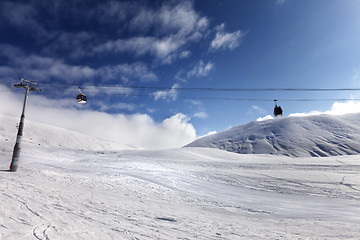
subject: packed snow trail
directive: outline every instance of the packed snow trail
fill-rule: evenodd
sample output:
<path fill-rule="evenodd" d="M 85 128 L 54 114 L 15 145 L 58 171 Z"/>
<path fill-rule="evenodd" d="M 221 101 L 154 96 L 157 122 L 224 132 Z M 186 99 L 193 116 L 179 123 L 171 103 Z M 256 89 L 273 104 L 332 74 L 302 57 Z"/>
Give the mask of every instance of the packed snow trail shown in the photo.
<path fill-rule="evenodd" d="M 356 156 L 349 156 L 325 158 L 294 158 L 265 155 L 241 155 L 213 149 L 197 148 L 189 148 L 155 151 L 90 151 L 38 146 L 26 142 L 23 148 L 19 171 L 15 173 L 0 171 L 0 239 L 302 239 L 306 238 L 331 239 L 356 239 L 360 234 L 359 224 L 360 200 L 360 163 Z M 8 169 L 11 153 L 7 148 L 2 151 L 0 163 L 0 170 Z"/>

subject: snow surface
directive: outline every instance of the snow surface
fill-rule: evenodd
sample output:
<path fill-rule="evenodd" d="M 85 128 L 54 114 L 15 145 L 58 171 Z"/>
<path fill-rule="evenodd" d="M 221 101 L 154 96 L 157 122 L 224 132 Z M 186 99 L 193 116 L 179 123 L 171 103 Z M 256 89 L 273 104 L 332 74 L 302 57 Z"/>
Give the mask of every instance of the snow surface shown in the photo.
<path fill-rule="evenodd" d="M 355 114 L 340 115 L 321 115 L 302 117 L 288 117 L 264 121 L 252 122 L 248 124 L 232 128 L 223 132 L 201 138 L 187 145 L 187 147 L 208 147 L 220 149 L 243 154 L 269 154 L 302 157 L 312 156 L 313 157 L 319 157 L 346 155 L 354 155 L 360 153 L 360 113 Z"/>
<path fill-rule="evenodd" d="M 18 172 L 14 173 L 8 172 L 16 133 L 13 128 L 1 130 L 0 147 L 0 239 L 196 239 L 357 239 L 360 235 L 360 162 L 358 156 L 339 156 L 320 158 L 293 158 L 284 156 L 264 155 L 243 155 L 210 148 L 187 148 L 151 151 L 135 150 L 108 151 L 110 143 L 71 132 L 71 140 L 67 138 L 69 131 L 33 123 L 35 134 L 31 142 L 28 135 L 30 123 L 26 123 Z M 89 140 L 77 142 L 76 148 L 70 145 L 76 138 Z M 99 143 L 96 150 L 91 150 L 90 144 Z M 52 138 L 46 139 L 52 134 L 56 135 Z"/>

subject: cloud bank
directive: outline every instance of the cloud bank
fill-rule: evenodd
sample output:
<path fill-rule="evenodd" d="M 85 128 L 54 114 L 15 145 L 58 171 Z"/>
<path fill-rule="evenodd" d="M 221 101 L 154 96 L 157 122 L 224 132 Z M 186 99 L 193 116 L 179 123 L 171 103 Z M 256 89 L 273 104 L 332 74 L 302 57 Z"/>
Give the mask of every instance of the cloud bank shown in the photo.
<path fill-rule="evenodd" d="M 142 82 L 158 81 L 158 78 L 155 73 L 148 69 L 147 65 L 143 63 L 137 62 L 129 64 L 120 64 L 109 66 L 104 66 L 96 68 L 85 65 L 73 65 L 65 63 L 63 59 L 58 59 L 36 55 L 26 55 L 24 52 L 17 48 L 6 44 L 0 44 L 0 56 L 8 57 L 8 63 L 12 68 L 8 67 L 8 69 L 0 69 L 0 74 L 4 77 L 12 77 L 17 76 L 17 71 L 21 72 L 25 72 L 30 79 L 34 79 L 46 81 L 54 78 L 68 82 L 68 81 L 95 80 L 105 82 L 120 78 L 124 82 L 128 82 L 132 80 L 139 80 Z"/>
<path fill-rule="evenodd" d="M 257 121 L 264 121 L 274 119 L 274 117 L 270 115 L 266 115 L 268 116 L 258 118 Z"/>
<path fill-rule="evenodd" d="M 313 111 L 306 113 L 293 113 L 289 114 L 289 117 L 301 117 L 308 116 L 325 114 L 334 115 L 342 115 L 352 113 L 359 113 L 360 111 L 360 102 L 353 101 L 350 101 L 346 102 L 334 102 L 330 110 L 324 112 L 318 111 Z M 267 120 L 274 119 L 274 117 L 270 115 L 266 115 L 268 116 L 258 118 L 257 121 L 265 121 Z"/>
<path fill-rule="evenodd" d="M 26 110 L 26 119 L 40 122 L 68 129 L 87 134 L 91 136 L 107 139 L 120 144 L 142 149 L 152 149 L 175 148 L 181 147 L 196 139 L 196 130 L 190 122 L 190 118 L 183 114 L 179 113 L 165 119 L 161 122 L 155 122 L 148 114 L 133 114 L 129 115 L 121 114 L 111 114 L 89 110 L 81 110 L 74 108 L 64 107 L 75 100 L 68 99 L 62 100 L 50 100 L 42 96 L 36 95 L 36 93 L 31 92 L 29 96 L 28 103 Z M 5 104 L 0 105 L 0 114 L 17 117 L 20 117 L 23 101 L 23 91 L 15 94 L 6 87 L 0 85 L 0 101 Z M 26 134 L 26 122 L 24 133 Z M 15 129 L 13 134 L 16 135 Z"/>
<path fill-rule="evenodd" d="M 288 115 L 291 116 L 303 116 L 318 115 L 322 114 L 341 115 L 351 113 L 359 113 L 360 111 L 360 102 L 353 101 L 349 101 L 347 102 L 336 102 L 332 105 L 331 110 L 326 111 L 324 112 L 316 111 L 312 111 L 308 113 L 295 113 Z"/>

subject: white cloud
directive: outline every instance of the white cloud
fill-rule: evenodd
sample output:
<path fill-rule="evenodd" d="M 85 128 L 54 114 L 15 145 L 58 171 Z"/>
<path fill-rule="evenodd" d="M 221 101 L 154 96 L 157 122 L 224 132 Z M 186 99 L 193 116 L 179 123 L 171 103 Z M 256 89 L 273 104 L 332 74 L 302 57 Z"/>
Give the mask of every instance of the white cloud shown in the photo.
<path fill-rule="evenodd" d="M 176 100 L 178 95 L 177 92 L 176 88 L 179 88 L 179 84 L 174 84 L 170 90 L 166 90 L 158 91 L 154 92 L 153 95 L 155 99 L 155 100 L 164 99 Z"/>
<path fill-rule="evenodd" d="M 184 70 L 181 70 L 177 72 L 174 78 L 179 81 L 183 82 L 187 82 L 186 72 L 185 74 Z"/>
<path fill-rule="evenodd" d="M 29 97 L 26 112 L 26 119 L 41 122 L 60 127 L 84 133 L 92 136 L 110 140 L 125 145 L 148 149 L 175 148 L 185 145 L 196 139 L 196 131 L 186 115 L 179 113 L 166 119 L 161 122 L 157 123 L 148 114 L 134 114 L 130 115 L 118 114 L 109 114 L 102 112 L 87 110 L 85 104 L 83 110 L 78 110 L 74 108 L 65 107 L 68 102 L 74 100 L 56 100 L 56 104 L 53 104 L 55 100 L 50 100 L 31 91 Z M 0 102 L 5 103 L 0 105 L 0 114 L 19 117 L 21 113 L 23 96 L 23 90 L 15 94 L 11 92 L 7 87 L 0 86 L 1 93 Z M 26 136 L 26 122 L 24 133 Z"/>
<path fill-rule="evenodd" d="M 210 72 L 210 71 L 214 69 L 214 64 L 211 62 L 206 63 L 206 65 L 201 59 L 194 67 L 191 71 L 188 72 L 187 76 L 188 78 L 195 77 L 206 77 Z"/>
<path fill-rule="evenodd" d="M 217 133 L 217 131 L 211 131 L 206 134 L 207 135 L 212 135 Z"/>
<path fill-rule="evenodd" d="M 152 37 L 132 37 L 134 38 L 124 39 L 112 40 L 97 46 L 94 49 L 95 52 L 105 52 L 103 51 L 112 52 L 134 52 L 137 56 L 143 55 L 149 52 L 150 52 L 153 47 L 152 44 L 154 44 L 157 40 L 156 38 Z"/>
<path fill-rule="evenodd" d="M 139 57 L 148 54 L 155 57 L 157 59 L 161 60 L 163 64 L 168 64 L 172 63 L 174 59 L 181 58 L 186 58 L 190 56 L 191 52 L 186 50 L 182 51 L 181 52 L 181 48 L 186 44 L 186 40 L 172 36 L 167 37 L 160 38 L 152 37 L 135 37 L 127 39 L 120 39 L 113 41 L 109 41 L 94 48 L 94 52 L 97 53 L 109 52 L 116 53 L 121 53 L 125 52 L 132 53 L 136 56 L 134 57 Z"/>
<path fill-rule="evenodd" d="M 206 134 L 202 136 L 199 136 L 197 139 L 208 136 L 212 135 L 217 133 L 217 131 L 211 131 Z"/>
<path fill-rule="evenodd" d="M 85 66 L 77 66 L 69 65 L 65 63 L 61 60 L 45 57 L 34 55 L 25 56 L 13 59 L 14 63 L 14 67 L 17 67 L 20 72 L 25 75 L 29 78 L 38 80 L 43 80 L 47 81 L 52 78 L 57 78 L 69 81 L 84 80 L 95 77 L 97 71 L 91 67 Z"/>
<path fill-rule="evenodd" d="M 271 115 L 266 115 L 268 116 L 258 118 L 257 121 L 264 121 L 274 119 Z"/>
<path fill-rule="evenodd" d="M 128 82 L 132 80 L 137 80 L 144 82 L 157 81 L 158 77 L 143 63 L 138 62 L 130 64 L 122 64 L 109 66 L 105 66 L 98 68 L 94 68 L 87 66 L 66 64 L 62 59 L 58 59 L 36 55 L 31 55 L 27 56 L 18 49 L 12 46 L 6 45 L 0 45 L 0 55 L 7 57 L 10 61 L 14 71 L 10 71 L 10 69 L 3 69 L 3 73 L 6 72 L 13 77 L 13 72 L 16 71 L 20 72 L 28 78 L 31 79 L 36 79 L 36 81 L 48 81 L 48 79 L 55 78 L 61 79 L 67 82 L 85 81 L 90 80 L 95 78 L 104 82 L 111 80 L 116 80 L 120 79 L 124 82 Z"/>
<path fill-rule="evenodd" d="M 252 105 L 250 110 L 251 111 L 249 112 L 254 111 L 259 114 L 265 114 L 266 112 L 267 111 L 262 108 L 258 106 L 254 105 Z"/>
<path fill-rule="evenodd" d="M 193 115 L 195 117 L 204 119 L 208 117 L 208 114 L 205 112 L 198 112 Z"/>
<path fill-rule="evenodd" d="M 198 100 L 185 100 L 185 101 L 190 103 L 194 105 L 200 107 L 198 108 L 202 108 L 203 104 L 204 103 Z"/>
<path fill-rule="evenodd" d="M 160 125 L 160 132 L 162 135 L 166 134 L 163 140 L 168 142 L 166 144 L 174 147 L 179 146 L 179 139 L 182 143 L 181 144 L 182 146 L 187 144 L 196 139 L 196 132 L 194 127 L 189 123 L 190 119 L 190 118 L 185 115 L 181 113 L 177 114 L 164 120 Z M 156 135 L 152 136 L 152 137 L 156 136 L 157 137 Z"/>
<path fill-rule="evenodd" d="M 162 59 L 167 63 L 171 63 L 173 56 L 171 56 L 172 53 L 176 53 L 183 44 L 183 42 L 178 40 L 171 36 L 157 41 L 155 42 L 154 43 L 152 50 L 153 53 L 154 51 L 154 55 L 161 59 Z"/>
<path fill-rule="evenodd" d="M 156 8 L 152 8 L 142 1 L 130 1 L 122 2 L 109 0 L 111 1 L 101 1 L 91 4 L 82 4 L 82 10 L 78 7 L 80 1 L 72 1 L 64 3 L 60 1 L 53 5 L 38 3 L 36 0 L 33 4 L 19 3 L 8 1 L 0 2 L 0 27 L 8 26 L 26 31 L 35 39 L 44 43 L 39 52 L 52 56 L 56 54 L 65 54 L 69 57 L 75 59 L 87 56 L 94 57 L 94 54 L 109 54 L 126 52 L 137 56 L 150 55 L 163 64 L 168 64 L 179 58 L 189 57 L 189 51 L 185 49 L 188 45 L 201 39 L 206 35 L 209 27 L 209 20 L 195 11 L 192 0 L 178 1 L 165 1 L 161 3 Z M 61 25 L 67 22 L 70 16 L 78 29 L 71 32 L 64 31 Z M 111 38 L 98 29 L 107 29 L 110 25 L 115 27 Z M 91 30 L 81 27 L 93 22 L 97 25 Z M 133 37 L 125 39 L 120 37 L 125 30 Z M 43 21 L 44 15 L 47 21 Z"/>
<path fill-rule="evenodd" d="M 156 112 L 155 111 L 155 109 L 151 108 L 147 108 L 147 112 L 152 113 Z"/>
<path fill-rule="evenodd" d="M 360 111 L 360 102 L 353 101 L 350 101 L 346 102 L 336 102 L 332 104 L 331 110 L 323 112 L 317 111 L 312 111 L 308 113 L 295 113 L 288 115 L 292 117 L 295 116 L 303 116 L 318 115 L 322 114 L 341 115 L 351 113 L 359 113 Z"/>
<path fill-rule="evenodd" d="M 188 57 L 190 53 L 186 48 L 189 44 L 200 40 L 207 34 L 209 26 L 209 20 L 194 9 L 192 0 L 162 2 L 155 8 L 150 7 L 142 1 L 130 1 L 122 2 L 109 0 L 111 1 L 100 1 L 93 4 L 82 4 L 83 8 L 81 12 L 78 6 L 80 1 L 72 1 L 64 3 L 60 1 L 53 5 L 40 4 L 36 0 L 33 4 L 19 3 L 8 1 L 0 2 L 0 26 L 9 26 L 22 29 L 22 31 L 29 31 L 32 37 L 45 43 L 39 52 L 48 56 L 53 56 L 57 54 L 65 54 L 69 57 L 75 59 L 87 56 L 94 57 L 94 54 L 132 53 L 136 56 L 150 55 L 164 64 L 171 64 L 175 59 Z M 68 32 L 61 28 L 62 23 L 67 22 L 70 16 L 77 27 L 76 31 Z M 102 32 L 100 37 L 98 29 L 106 29 L 110 25 L 117 26 L 111 38 Z M 91 30 L 81 27 L 95 21 L 97 25 Z M 125 30 L 133 37 L 125 39 L 120 38 Z M 43 22 L 44 13 L 48 20 Z"/>
<path fill-rule="evenodd" d="M 117 102 L 118 103 L 107 105 L 109 104 L 101 104 L 99 108 L 100 111 L 107 111 L 112 110 L 114 111 L 119 110 L 123 110 L 134 111 L 136 109 L 136 105 L 132 104 Z"/>
<path fill-rule="evenodd" d="M 148 54 L 166 64 L 172 63 L 175 59 L 189 57 L 190 51 L 182 49 L 189 43 L 200 40 L 204 35 L 208 28 L 208 22 L 207 18 L 201 16 L 193 9 L 193 5 L 191 1 L 181 1 L 176 4 L 172 4 L 166 3 L 157 10 L 148 8 L 144 6 L 137 11 L 132 13 L 128 22 L 130 22 L 129 27 L 131 31 L 139 32 L 136 37 L 125 39 L 120 39 L 110 40 L 98 45 L 94 48 L 94 52 L 98 54 L 106 52 L 114 52 L 119 53 L 123 52 L 132 53 L 136 56 L 141 56 Z"/>
<path fill-rule="evenodd" d="M 347 102 L 339 103 L 341 102 L 335 102 L 332 106 L 330 113 L 332 114 L 339 115 L 349 113 L 356 113 L 360 112 L 360 102 L 351 101 Z"/>
<path fill-rule="evenodd" d="M 107 52 L 118 53 L 127 52 L 132 53 L 136 56 L 142 56 L 146 54 L 150 54 L 158 59 L 162 60 L 163 63 L 171 63 L 173 59 L 177 57 L 178 51 L 180 47 L 184 45 L 184 41 L 176 39 L 172 36 L 162 38 L 150 37 L 135 37 L 127 39 L 120 39 L 113 41 L 109 41 L 94 48 L 94 52 L 99 53 Z"/>
<path fill-rule="evenodd" d="M 239 46 L 241 39 L 243 36 L 241 30 L 236 31 L 232 33 L 228 33 L 224 32 L 224 24 L 221 25 L 216 27 L 217 32 L 215 37 L 213 41 L 211 42 L 210 46 L 210 50 L 225 50 L 227 49 L 232 50 L 237 47 Z"/>
<path fill-rule="evenodd" d="M 139 30 L 143 32 L 154 27 L 159 35 L 163 34 L 168 35 L 169 33 L 173 34 L 176 38 L 185 39 L 192 38 L 195 33 L 200 34 L 205 31 L 208 27 L 208 22 L 207 18 L 201 16 L 194 10 L 193 5 L 191 1 L 180 1 L 175 4 L 166 3 L 158 9 L 141 8 L 139 12 L 135 13 L 131 21 L 130 26 L 133 30 Z"/>
<path fill-rule="evenodd" d="M 97 74 L 99 78 L 104 80 L 119 79 L 123 80 L 124 82 L 128 82 L 132 80 L 139 80 L 142 82 L 148 82 L 157 81 L 158 77 L 151 71 L 148 68 L 145 64 L 141 63 L 134 63 L 130 64 L 121 64 L 113 66 L 108 66 L 97 69 Z"/>
<path fill-rule="evenodd" d="M 181 52 L 179 56 L 179 58 L 188 58 L 191 54 L 191 52 L 186 50 L 182 52 Z"/>

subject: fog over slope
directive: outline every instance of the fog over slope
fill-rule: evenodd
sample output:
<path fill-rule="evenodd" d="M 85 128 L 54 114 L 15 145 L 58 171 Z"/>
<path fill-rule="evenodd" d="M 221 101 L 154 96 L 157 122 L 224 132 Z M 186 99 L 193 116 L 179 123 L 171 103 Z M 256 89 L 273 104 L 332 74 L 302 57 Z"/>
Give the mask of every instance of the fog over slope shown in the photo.
<path fill-rule="evenodd" d="M 112 142 L 108 140 L 98 138 L 90 136 L 84 134 L 61 128 L 28 120 L 25 120 L 24 132 L 22 139 L 22 144 L 27 145 L 34 145 L 48 147 L 57 147 L 70 149 L 89 150 L 109 150 L 132 149 L 132 147 Z M 17 126 L 20 119 L 18 118 L 8 116 L 0 115 L 0 143 L 5 150 L 12 150 L 14 146 L 17 134 Z"/>
<path fill-rule="evenodd" d="M 243 154 L 269 154 L 302 157 L 308 156 L 319 157 L 360 154 L 360 113 L 354 114 L 340 115 L 321 115 L 301 117 L 290 117 L 250 123 L 245 125 L 238 126 L 222 132 L 201 138 L 185 146 L 187 147 L 205 147 L 216 148 L 232 152 Z"/>

